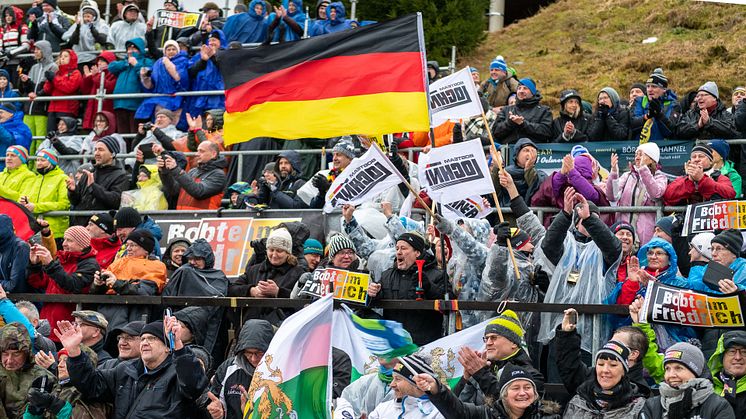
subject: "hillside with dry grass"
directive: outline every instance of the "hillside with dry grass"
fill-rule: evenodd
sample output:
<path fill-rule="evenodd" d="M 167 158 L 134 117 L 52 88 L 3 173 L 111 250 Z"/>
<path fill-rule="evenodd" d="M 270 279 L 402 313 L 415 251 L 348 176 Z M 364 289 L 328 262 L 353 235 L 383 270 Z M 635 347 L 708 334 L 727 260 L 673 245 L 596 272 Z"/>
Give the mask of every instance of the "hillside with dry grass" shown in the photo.
<path fill-rule="evenodd" d="M 548 104 L 557 107 L 559 92 L 565 88 L 577 88 L 584 98 L 595 102 L 595 94 L 605 86 L 612 86 L 625 98 L 632 82 L 643 82 L 655 67 L 662 67 L 669 80 L 669 86 L 681 96 L 710 79 L 718 83 L 721 99 L 730 104 L 730 92 L 736 86 L 746 84 L 746 6 L 682 0 L 641 1 L 635 0 L 559 0 L 532 17 L 515 23 L 497 33 L 489 35 L 474 55 L 460 58 L 458 66 L 473 65 L 479 69 L 483 79 L 488 76 L 488 63 L 498 54 L 502 55 L 521 77 L 534 77 Z M 658 37 L 657 42 L 645 44 L 641 42 L 648 37 Z"/>

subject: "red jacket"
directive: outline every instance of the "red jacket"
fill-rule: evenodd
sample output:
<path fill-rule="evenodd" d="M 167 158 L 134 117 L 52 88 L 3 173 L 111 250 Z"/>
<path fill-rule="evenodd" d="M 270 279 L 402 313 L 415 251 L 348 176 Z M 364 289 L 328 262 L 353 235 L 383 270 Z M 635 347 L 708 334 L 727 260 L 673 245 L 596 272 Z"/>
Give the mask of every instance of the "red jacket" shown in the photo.
<path fill-rule="evenodd" d="M 677 178 L 667 186 L 666 190 L 663 196 L 664 204 L 668 206 L 685 205 L 719 199 L 735 199 L 736 193 L 728 176 L 721 175 L 719 171 L 714 171 L 711 176 L 706 175 L 696 184 L 687 176 L 682 176 Z"/>
<path fill-rule="evenodd" d="M 32 265 L 29 269 L 28 283 L 35 288 L 44 290 L 46 294 L 78 294 L 86 292 L 93 280 L 94 273 L 100 269 L 95 259 L 96 251 L 90 248 L 83 252 L 67 252 L 63 250 L 57 252 L 57 259 L 45 266 L 38 265 Z M 71 313 L 75 310 L 75 304 L 59 303 L 45 303 L 40 313 L 40 317 L 48 320 L 51 325 L 56 325 L 58 321 L 65 320 L 72 321 Z M 51 335 L 51 339 L 58 342 L 56 335 Z"/>
<path fill-rule="evenodd" d="M 109 266 L 114 260 L 118 251 L 122 245 L 119 239 L 115 236 L 100 238 L 91 238 L 91 246 L 96 252 L 96 260 L 101 269 L 108 269 Z"/>
<path fill-rule="evenodd" d="M 81 93 L 87 95 L 97 94 L 101 84 L 100 72 L 96 74 L 82 77 Z M 95 116 L 97 113 L 98 100 L 94 99 L 89 99 L 87 103 L 82 127 L 85 129 L 93 129 Z M 113 93 L 117 80 L 117 76 L 106 70 L 104 77 L 104 89 L 107 94 Z M 116 60 L 115 55 L 109 51 L 102 51 L 99 57 L 104 59 L 109 63 Z M 102 111 L 114 112 L 113 103 L 112 99 L 108 99 L 103 101 Z"/>
<path fill-rule="evenodd" d="M 70 60 L 68 64 L 59 67 L 58 71 L 55 75 L 52 82 L 46 81 L 43 88 L 46 95 L 57 96 L 65 96 L 74 95 L 79 93 L 82 81 L 81 73 L 77 69 L 77 56 L 73 50 L 67 49 L 65 51 L 69 52 L 70 56 Z M 51 101 L 48 108 L 48 112 L 62 112 L 71 114 L 77 117 L 79 108 L 79 100 L 62 100 L 60 101 Z"/>

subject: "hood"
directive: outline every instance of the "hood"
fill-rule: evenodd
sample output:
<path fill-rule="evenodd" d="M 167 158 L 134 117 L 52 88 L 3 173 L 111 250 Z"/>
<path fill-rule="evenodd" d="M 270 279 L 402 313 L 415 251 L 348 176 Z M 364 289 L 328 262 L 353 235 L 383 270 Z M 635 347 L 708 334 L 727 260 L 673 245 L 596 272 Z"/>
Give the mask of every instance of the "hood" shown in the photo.
<path fill-rule="evenodd" d="M 116 131 L 116 119 L 113 113 L 108 111 L 102 111 L 98 113 L 95 116 L 102 115 L 107 119 L 108 123 L 108 128 L 104 132 L 100 134 L 95 136 L 95 138 L 102 138 L 114 134 Z"/>
<path fill-rule="evenodd" d="M 184 261 L 189 257 L 199 258 L 203 258 L 205 261 L 205 269 L 213 269 L 215 261 L 215 257 L 212 249 L 209 243 L 204 239 L 200 238 L 195 241 L 186 251 L 182 257 Z"/>
<path fill-rule="evenodd" d="M 276 156 L 274 160 L 275 164 L 274 172 L 279 176 L 279 161 L 281 158 L 285 158 L 289 160 L 295 172 L 296 176 L 302 175 L 303 171 L 300 154 L 294 150 L 285 150 L 280 153 Z"/>
<path fill-rule="evenodd" d="M 611 87 L 605 87 L 599 91 L 607 94 L 610 98 L 612 102 L 612 109 L 614 109 L 618 108 L 620 100 L 620 97 L 617 91 Z"/>
<path fill-rule="evenodd" d="M 480 219 L 462 218 L 460 220 L 467 224 L 470 230 L 471 234 L 475 239 L 479 243 L 486 246 L 489 238 L 490 237 L 491 227 L 488 221 L 484 219 Z"/>
<path fill-rule="evenodd" d="M 344 23 L 346 19 L 346 11 L 343 3 L 339 2 L 333 2 L 328 5 L 326 13 L 327 13 L 327 20 L 333 25 Z M 331 19 L 330 14 L 331 9 L 335 9 L 337 13 L 336 18 L 333 20 Z"/>
<path fill-rule="evenodd" d="M 66 125 L 67 129 L 66 135 L 75 135 L 77 130 L 77 120 L 76 118 L 68 117 L 61 117 L 60 120 Z"/>
<path fill-rule="evenodd" d="M 158 174 L 158 170 L 156 165 L 141 165 L 140 168 L 146 168 L 150 173 L 150 178 L 144 181 L 138 181 L 137 186 L 141 189 L 148 187 L 154 187 L 161 188 L 162 184 L 160 177 Z"/>
<path fill-rule="evenodd" d="M 59 66 L 59 73 L 65 74 L 63 73 L 71 72 L 77 69 L 78 62 L 78 58 L 76 53 L 71 49 L 65 49 L 60 52 L 67 51 L 70 56 L 70 60 L 68 64 Z"/>
<path fill-rule="evenodd" d="M 4 214 L 0 214 L 0 243 L 8 241 L 16 237 L 14 231 L 13 227 L 13 223 L 10 217 Z"/>
<path fill-rule="evenodd" d="M 250 4 L 249 5 L 248 10 L 247 12 L 250 17 L 256 20 L 264 19 L 264 15 L 257 15 L 254 10 L 255 6 L 260 4 L 263 8 L 263 13 L 267 13 L 266 3 L 262 0 L 252 0 Z"/>
<path fill-rule="evenodd" d="M 94 22 L 98 21 L 100 17 L 100 13 L 96 2 L 92 1 L 88 1 L 84 0 L 81 4 L 80 9 L 81 17 L 82 19 L 82 14 L 85 9 L 88 9 L 92 11 L 94 15 Z"/>
<path fill-rule="evenodd" d="M 187 240 L 189 239 L 179 237 L 173 239 L 168 243 L 166 248 L 162 256 L 162 262 L 168 266 L 170 266 L 171 259 L 170 258 L 171 251 L 173 246 L 178 243 L 186 243 L 187 247 L 191 246 L 191 241 Z"/>
<path fill-rule="evenodd" d="M 124 17 L 128 9 L 134 9 L 138 11 L 138 15 L 140 12 L 140 10 L 138 6 L 134 4 L 129 4 L 124 6 L 121 12 L 121 15 L 122 21 L 126 23 L 126 21 Z M 133 24 L 137 23 L 137 19 L 131 24 Z M 144 48 L 140 50 L 144 52 Z"/>
<path fill-rule="evenodd" d="M 214 123 L 214 129 L 217 130 L 223 129 L 224 123 L 224 117 L 225 109 L 212 109 L 205 112 L 205 114 L 209 114 L 213 117 Z"/>
<path fill-rule="evenodd" d="M 99 56 L 101 58 L 105 60 L 109 64 L 116 60 L 116 57 L 113 52 L 106 50 L 108 51 L 102 51 Z"/>
<path fill-rule="evenodd" d="M 195 344 L 203 346 L 205 338 L 205 333 L 208 328 L 208 322 L 210 314 L 207 310 L 201 307 L 191 306 L 178 311 L 173 314 L 178 320 L 187 325 L 193 336 Z"/>
<path fill-rule="evenodd" d="M 593 162 L 591 158 L 585 155 L 580 155 L 575 158 L 574 163 L 575 168 L 583 177 L 589 181 L 593 179 Z"/>
<path fill-rule="evenodd" d="M 128 40 L 125 44 L 125 48 L 129 47 L 130 45 L 134 46 L 139 50 L 140 54 L 143 54 L 146 49 L 145 41 L 141 38 L 135 38 Z M 129 6 L 125 6 L 125 9 L 130 6 L 132 5 L 127 5 Z"/>
<path fill-rule="evenodd" d="M 713 378 L 719 378 L 719 374 L 723 369 L 723 356 L 725 351 L 724 342 L 724 337 L 725 333 L 723 333 L 718 340 L 717 346 L 715 352 L 712 354 L 707 363 L 708 368 L 710 371 Z M 738 333 L 746 336 L 746 332 L 742 331 L 729 331 L 729 333 Z"/>
<path fill-rule="evenodd" d="M 234 354 L 239 354 L 246 349 L 257 349 L 266 352 L 273 337 L 275 332 L 271 324 L 267 320 L 250 319 L 244 323 L 237 340 L 236 346 L 234 350 Z"/>
<path fill-rule="evenodd" d="M 514 162 L 518 163 L 517 162 L 516 159 L 520 150 L 526 146 L 530 146 L 537 150 L 539 150 L 537 146 L 531 139 L 527 138 L 519 138 L 513 147 Z"/>
<path fill-rule="evenodd" d="M 13 16 L 13 20 L 11 25 L 15 25 L 20 22 L 24 22 L 24 11 L 16 6 L 11 6 L 10 5 L 2 7 L 2 13 L 0 13 L 0 17 L 2 18 L 2 26 L 6 25 L 4 19 L 7 11 L 12 11 L 11 15 Z"/>
<path fill-rule="evenodd" d="M 656 237 L 640 247 L 637 255 L 641 267 L 645 267 L 648 265 L 647 256 L 647 251 L 651 248 L 663 248 L 669 256 L 669 267 L 665 273 L 665 275 L 675 277 L 677 272 L 677 256 L 672 245 L 664 240 Z"/>
<path fill-rule="evenodd" d="M 30 365 L 33 359 L 31 340 L 28 330 L 20 323 L 14 322 L 6 325 L 0 330 L 0 352 L 10 349 L 20 350 L 26 353 L 27 359 L 25 369 Z"/>
<path fill-rule="evenodd" d="M 303 1 L 301 0 L 293 0 L 287 1 L 289 0 L 283 0 L 283 6 L 287 9 L 290 2 L 294 3 L 296 6 L 296 12 L 291 15 L 288 11 L 288 15 L 292 17 L 296 14 L 300 13 L 304 13 L 303 5 Z"/>
<path fill-rule="evenodd" d="M 210 33 L 211 37 L 213 34 L 217 34 L 220 41 L 220 49 L 224 49 L 228 47 L 228 42 L 226 37 L 223 31 L 219 29 L 215 29 Z"/>
<path fill-rule="evenodd" d="M 49 63 L 53 63 L 52 48 L 51 43 L 45 40 L 41 40 L 34 43 L 34 47 L 36 47 L 40 49 L 42 57 L 40 61 L 45 64 Z"/>
<path fill-rule="evenodd" d="M 297 256 L 303 254 L 303 245 L 310 236 L 310 231 L 309 227 L 305 224 L 301 222 L 288 222 L 284 223 L 280 223 L 277 228 L 286 228 L 290 234 L 292 238 L 292 246 L 293 254 Z"/>

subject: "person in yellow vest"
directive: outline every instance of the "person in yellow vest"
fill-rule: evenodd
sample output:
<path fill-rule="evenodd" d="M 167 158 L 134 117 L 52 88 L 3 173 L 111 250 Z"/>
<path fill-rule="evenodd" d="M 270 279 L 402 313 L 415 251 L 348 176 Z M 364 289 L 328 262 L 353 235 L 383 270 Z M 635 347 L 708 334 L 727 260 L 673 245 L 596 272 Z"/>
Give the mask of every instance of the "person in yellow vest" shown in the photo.
<path fill-rule="evenodd" d="M 36 216 L 52 211 L 68 211 L 71 206 L 68 196 L 66 182 L 67 176 L 59 166 L 59 157 L 54 149 L 42 149 L 37 153 L 36 168 L 38 175 L 22 189 L 19 201 L 23 205 Z M 61 240 L 69 225 L 69 218 L 65 216 L 49 216 L 45 217 L 55 238 Z"/>
<path fill-rule="evenodd" d="M 0 197 L 14 201 L 18 201 L 22 190 L 27 189 L 29 184 L 34 180 L 35 174 L 26 167 L 28 160 L 28 152 L 26 148 L 22 146 L 15 145 L 7 148 L 5 156 L 5 169 L 0 174 Z"/>

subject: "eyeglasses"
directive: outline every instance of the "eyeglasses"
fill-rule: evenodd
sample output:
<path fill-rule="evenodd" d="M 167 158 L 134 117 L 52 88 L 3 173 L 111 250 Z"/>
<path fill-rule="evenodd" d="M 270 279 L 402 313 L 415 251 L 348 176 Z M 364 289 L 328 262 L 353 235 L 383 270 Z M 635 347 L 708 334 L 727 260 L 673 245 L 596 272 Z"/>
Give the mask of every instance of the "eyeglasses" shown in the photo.
<path fill-rule="evenodd" d="M 141 339 L 140 337 L 135 336 L 123 335 L 119 335 L 121 336 L 117 336 L 117 342 L 132 342 Z"/>
<path fill-rule="evenodd" d="M 486 335 L 488 336 L 483 336 L 482 339 L 484 343 L 492 342 L 496 342 L 500 336 L 498 335 Z"/>
<path fill-rule="evenodd" d="M 265 353 L 260 351 L 245 351 L 244 354 L 246 357 L 251 358 L 259 358 L 263 357 Z"/>
<path fill-rule="evenodd" d="M 157 337 L 153 336 L 143 336 L 139 338 L 141 342 L 144 342 L 149 344 L 153 342 L 159 341 L 161 340 Z"/>
<path fill-rule="evenodd" d="M 725 351 L 725 355 L 734 356 L 737 354 L 741 356 L 742 357 L 746 357 L 746 348 L 730 348 Z"/>
<path fill-rule="evenodd" d="M 717 253 L 722 252 L 727 250 L 726 248 L 718 244 L 711 246 L 711 253 Z"/>
<path fill-rule="evenodd" d="M 351 256 L 355 255 L 355 253 L 353 250 L 349 249 L 345 249 L 337 252 L 336 255 Z"/>
<path fill-rule="evenodd" d="M 666 256 L 668 256 L 668 254 L 664 251 L 658 251 L 650 250 L 645 254 L 649 257 L 654 256 L 658 258 Z"/>

